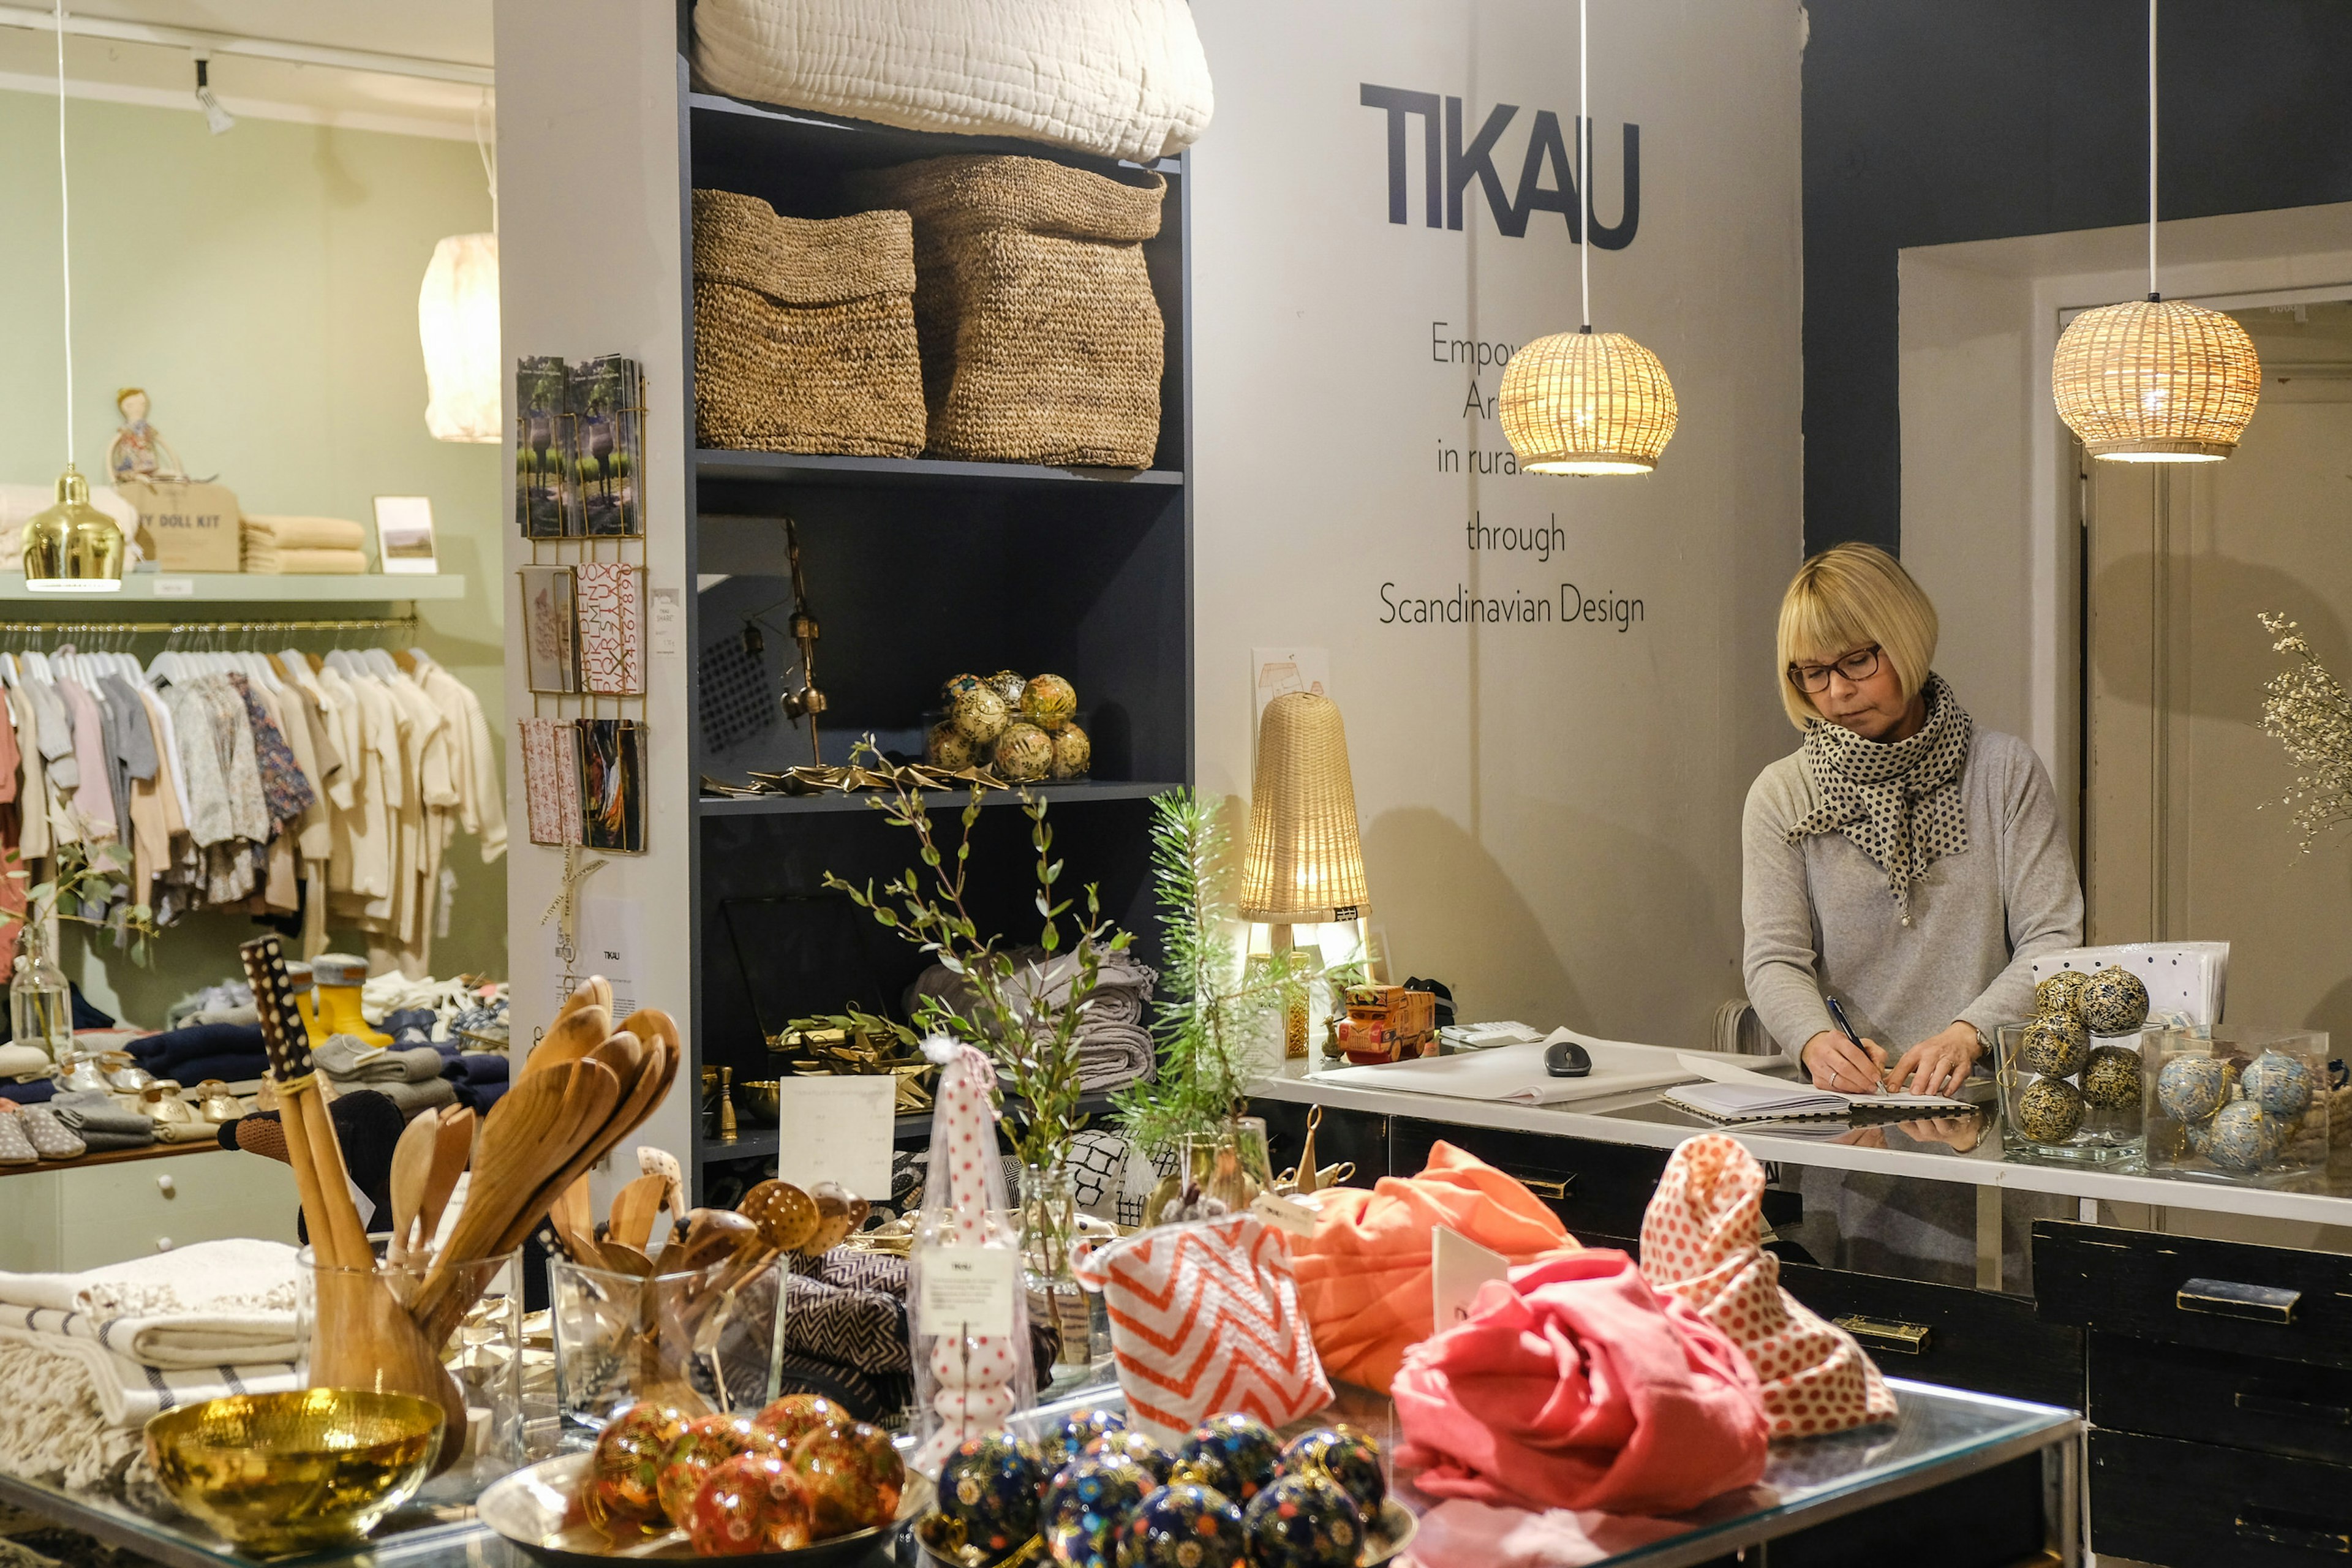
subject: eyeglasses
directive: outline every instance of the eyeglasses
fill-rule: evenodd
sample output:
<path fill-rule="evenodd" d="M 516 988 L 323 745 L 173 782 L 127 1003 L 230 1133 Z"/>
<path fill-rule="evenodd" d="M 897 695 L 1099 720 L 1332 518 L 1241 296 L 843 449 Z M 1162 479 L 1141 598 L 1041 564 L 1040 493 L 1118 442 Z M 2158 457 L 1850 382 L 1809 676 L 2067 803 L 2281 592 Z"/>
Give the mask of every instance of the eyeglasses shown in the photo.
<path fill-rule="evenodd" d="M 1877 644 L 1848 653 L 1830 664 L 1799 665 L 1793 663 L 1787 667 L 1786 675 L 1793 686 L 1801 692 L 1811 694 L 1827 690 L 1832 671 L 1856 684 L 1869 679 L 1878 671 L 1882 650 Z"/>

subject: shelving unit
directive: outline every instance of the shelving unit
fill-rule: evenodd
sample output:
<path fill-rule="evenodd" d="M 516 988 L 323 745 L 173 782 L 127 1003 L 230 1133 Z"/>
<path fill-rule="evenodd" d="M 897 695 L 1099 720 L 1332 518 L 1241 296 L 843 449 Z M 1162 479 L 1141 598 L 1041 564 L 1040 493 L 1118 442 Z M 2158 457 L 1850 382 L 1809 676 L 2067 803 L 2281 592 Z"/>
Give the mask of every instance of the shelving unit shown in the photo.
<path fill-rule="evenodd" d="M 1062 674 L 1076 684 L 1096 757 L 1090 779 L 1041 787 L 1068 892 L 1094 881 L 1106 916 L 1136 933 L 1148 963 L 1156 945 L 1149 858 L 1150 796 L 1192 779 L 1188 163 L 1180 156 L 1151 165 L 1168 180 L 1160 236 L 1143 249 L 1167 334 L 1159 449 L 1144 471 L 693 449 L 687 489 L 685 634 L 687 710 L 679 723 L 697 726 L 686 787 L 693 952 L 692 1068 L 730 1065 L 737 1083 L 775 1075 L 761 1036 L 792 1017 L 858 1006 L 893 1013 L 924 958 L 824 886 L 825 874 L 887 880 L 916 860 L 908 833 L 882 821 L 870 796 L 704 797 L 698 781 L 810 761 L 808 732 L 781 723 L 716 751 L 701 729 L 705 652 L 730 657 L 748 628 L 761 647 L 755 689 L 772 696 L 796 661 L 786 631 L 792 595 L 782 518 L 795 520 L 820 638 L 815 683 L 827 696 L 823 760 L 841 763 L 862 733 L 898 752 L 914 751 L 946 677 L 1003 668 Z M 951 153 L 1011 152 L 1107 174 L 1120 165 L 1038 143 L 917 133 L 681 90 L 678 132 L 685 263 L 683 418 L 693 440 L 692 189 L 720 188 L 759 196 L 790 216 L 822 217 L 847 212 L 840 175 Z M 975 918 L 1019 941 L 1034 929 L 1033 850 L 1014 792 L 991 792 L 974 835 Z M 773 1157 L 777 1133 L 747 1128 L 730 1143 L 706 1137 L 699 1115 L 691 1127 L 695 1173 Z M 936 829 L 952 842 L 964 795 L 929 798 Z M 898 1119 L 901 1144 L 928 1137 L 927 1115 Z M 689 7 L 679 6 L 679 47 L 690 37 Z M 1090 1114 L 1108 1110 L 1108 1096 L 1087 1097 Z"/>
<path fill-rule="evenodd" d="M 95 595 L 70 595 L 29 591 L 20 572 L 0 573 L 0 602 L 18 602 L 84 607 L 99 605 L 153 602 L 165 606 L 177 602 L 251 604 L 387 603 L 400 601 L 447 601 L 463 599 L 467 587 L 464 574 L 253 574 L 228 573 L 133 573 L 125 576 L 120 591 Z"/>

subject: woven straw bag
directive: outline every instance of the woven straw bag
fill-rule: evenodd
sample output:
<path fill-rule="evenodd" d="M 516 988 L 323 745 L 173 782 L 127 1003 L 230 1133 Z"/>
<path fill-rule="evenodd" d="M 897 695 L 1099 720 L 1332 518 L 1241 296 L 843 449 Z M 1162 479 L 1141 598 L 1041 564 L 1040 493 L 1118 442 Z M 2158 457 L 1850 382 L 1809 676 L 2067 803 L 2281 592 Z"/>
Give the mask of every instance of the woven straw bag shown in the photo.
<path fill-rule="evenodd" d="M 912 298 L 916 282 L 910 221 L 903 211 L 877 211 L 823 221 L 780 216 L 762 200 L 732 193 L 697 189 L 693 222 L 697 438 L 700 447 L 913 458 L 923 449 L 925 416 Z"/>
<path fill-rule="evenodd" d="M 905 208 L 913 218 L 917 283 L 915 300 L 932 454 L 950 458 L 1135 468 L 1150 466 L 1158 442 L 1165 332 L 1140 245 L 1159 231 L 1165 179 L 1139 171 L 1115 179 L 1028 156 L 953 155 L 849 176 L 849 188 L 858 200 Z"/>

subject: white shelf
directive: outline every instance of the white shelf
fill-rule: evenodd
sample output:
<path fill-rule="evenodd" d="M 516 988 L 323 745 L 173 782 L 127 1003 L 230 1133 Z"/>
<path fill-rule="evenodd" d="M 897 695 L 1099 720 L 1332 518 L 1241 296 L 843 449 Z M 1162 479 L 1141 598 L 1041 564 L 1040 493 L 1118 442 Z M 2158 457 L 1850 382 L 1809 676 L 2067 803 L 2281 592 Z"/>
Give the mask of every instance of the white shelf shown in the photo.
<path fill-rule="evenodd" d="M 0 573 L 0 602 L 42 605 L 57 608 L 59 619 L 88 615 L 94 607 L 111 604 L 152 603 L 164 606 L 184 603 L 299 605 L 457 600 L 465 596 L 467 581 L 463 574 L 287 574 L 134 573 L 127 575 L 119 592 L 100 594 L 34 593 L 26 588 L 21 572 Z"/>

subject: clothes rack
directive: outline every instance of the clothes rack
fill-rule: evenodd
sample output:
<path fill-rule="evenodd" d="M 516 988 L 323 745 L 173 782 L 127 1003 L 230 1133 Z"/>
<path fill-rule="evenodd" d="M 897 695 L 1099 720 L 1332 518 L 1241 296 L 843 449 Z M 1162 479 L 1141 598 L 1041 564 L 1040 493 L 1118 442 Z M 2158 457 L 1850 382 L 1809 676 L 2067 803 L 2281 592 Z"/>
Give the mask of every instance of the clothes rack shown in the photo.
<path fill-rule="evenodd" d="M 0 621 L 0 635 L 98 634 L 163 634 L 175 636 L 219 632 L 257 633 L 394 631 L 415 632 L 420 619 L 413 615 L 407 616 L 308 619 L 217 620 L 189 622 L 140 621 Z"/>

